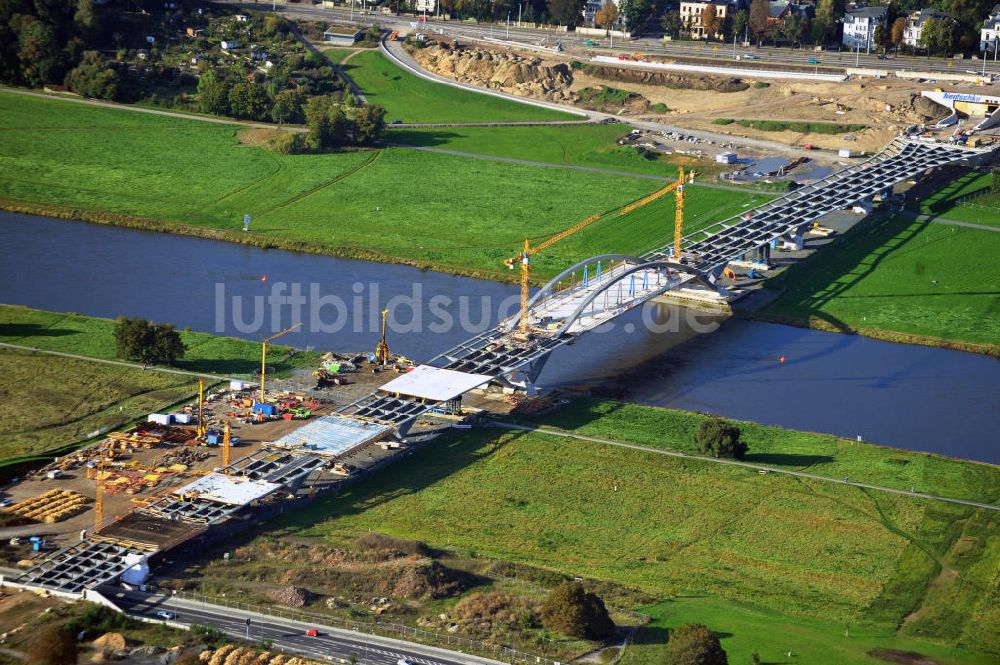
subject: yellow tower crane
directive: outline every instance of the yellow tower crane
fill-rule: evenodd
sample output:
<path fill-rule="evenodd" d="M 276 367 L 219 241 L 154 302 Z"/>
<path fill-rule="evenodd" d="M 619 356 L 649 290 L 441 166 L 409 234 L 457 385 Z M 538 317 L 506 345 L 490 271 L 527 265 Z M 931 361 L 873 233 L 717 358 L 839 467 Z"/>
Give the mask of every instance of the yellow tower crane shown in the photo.
<path fill-rule="evenodd" d="M 602 219 L 602 215 L 597 213 L 573 226 L 554 235 L 535 246 L 530 246 L 529 240 L 525 238 L 523 250 L 519 257 L 515 257 L 505 260 L 505 264 L 509 269 L 513 269 L 515 264 L 520 262 L 521 268 L 521 298 L 520 317 L 518 332 L 522 337 L 528 333 L 528 303 L 530 299 L 530 288 L 531 256 Z M 621 208 L 618 212 L 618 216 L 623 216 L 658 199 L 670 192 L 682 188 L 684 180 L 683 171 L 681 169 L 679 179 L 648 195 Z M 684 198 L 680 197 L 678 205 L 682 206 Z"/>
<path fill-rule="evenodd" d="M 675 192 L 676 205 L 675 218 L 675 226 L 673 259 L 679 263 L 681 259 L 681 247 L 683 235 L 684 215 L 684 186 L 685 176 L 683 167 L 679 167 L 678 183 Z"/>
<path fill-rule="evenodd" d="M 272 341 L 301 327 L 304 323 L 300 322 L 287 328 L 276 334 L 262 340 L 262 356 L 260 388 L 260 403 L 266 403 L 265 390 L 266 364 L 267 344 Z"/>
<path fill-rule="evenodd" d="M 383 309 L 381 315 L 382 315 L 381 326 L 381 335 L 380 340 L 376 347 L 375 354 L 375 359 L 378 364 L 383 365 L 388 364 L 390 357 L 390 351 L 387 342 L 387 319 L 388 309 Z"/>
<path fill-rule="evenodd" d="M 94 532 L 98 531 L 101 527 L 103 523 L 103 504 L 104 482 L 103 473 L 104 475 L 104 463 L 105 459 L 102 451 L 102 455 L 96 468 L 95 503 L 94 510 L 95 514 L 94 525 Z"/>
<path fill-rule="evenodd" d="M 207 424 L 204 417 L 204 379 L 199 377 L 198 416 L 198 425 L 196 438 L 199 440 L 206 436 L 207 430 Z"/>
<path fill-rule="evenodd" d="M 224 425 L 223 437 L 222 464 L 223 467 L 227 467 L 230 463 L 231 430 L 231 426 L 229 421 L 226 421 Z"/>

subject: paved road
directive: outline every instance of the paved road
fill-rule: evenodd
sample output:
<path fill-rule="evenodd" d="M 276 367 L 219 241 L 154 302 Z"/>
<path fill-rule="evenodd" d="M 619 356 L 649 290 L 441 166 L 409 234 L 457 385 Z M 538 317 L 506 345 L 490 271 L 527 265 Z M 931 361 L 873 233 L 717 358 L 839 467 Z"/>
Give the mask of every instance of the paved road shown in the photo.
<path fill-rule="evenodd" d="M 478 39 L 491 38 L 509 40 L 531 45 L 562 43 L 565 48 L 582 53 L 593 53 L 594 49 L 583 45 L 586 40 L 595 40 L 605 52 L 635 52 L 694 57 L 717 60 L 731 64 L 733 60 L 733 44 L 681 41 L 664 43 L 659 35 L 646 36 L 624 42 L 616 39 L 612 50 L 610 40 L 547 28 L 517 27 L 514 15 L 508 32 L 507 24 L 470 24 L 462 22 L 437 20 L 432 16 L 425 22 L 430 30 L 441 29 L 452 35 Z M 780 65 L 791 63 L 808 66 L 808 59 L 818 59 L 823 67 L 845 68 L 858 66 L 881 70 L 903 70 L 966 74 L 967 70 L 982 74 L 983 62 L 970 60 L 960 61 L 938 57 L 914 56 L 893 56 L 881 61 L 875 53 L 835 52 L 816 52 L 812 50 L 753 46 L 745 48 L 738 46 L 735 53 L 742 55 L 748 53 L 758 56 L 755 65 L 767 64 Z M 352 12 L 348 9 L 331 9 L 301 4 L 278 7 L 277 12 L 293 15 L 367 25 L 376 24 L 390 28 L 407 28 L 416 18 L 411 15 L 396 16 L 389 14 Z M 221 1 L 269 11 L 272 5 L 265 3 L 242 3 L 235 0 Z M 985 64 L 987 74 L 1000 74 L 1000 64 L 991 60 Z"/>
<path fill-rule="evenodd" d="M 82 355 L 43 349 L 27 346 L 0 342 L 0 348 L 5 348 L 57 356 L 131 368 L 136 369 L 196 377 L 201 377 L 215 379 L 221 381 L 230 381 L 234 378 L 210 373 L 196 372 L 160 366 L 144 366 L 139 363 L 119 360 L 103 359 Z"/>
<path fill-rule="evenodd" d="M 668 456 L 710 463 L 733 466 L 808 479 L 835 484 L 844 485 L 924 499 L 958 504 L 1000 512 L 1000 505 L 928 494 L 913 490 L 904 490 L 844 479 L 834 478 L 806 472 L 783 469 L 729 459 L 709 457 L 684 453 L 679 451 L 669 450 L 577 434 L 547 427 L 526 426 L 509 423 L 491 422 L 489 426 L 509 430 L 538 432 L 543 434 L 575 439 Z"/>
<path fill-rule="evenodd" d="M 933 215 L 927 215 L 905 210 L 901 213 L 915 220 L 967 228 L 991 232 L 1000 233 L 1000 227 L 979 224 L 950 219 Z"/>
<path fill-rule="evenodd" d="M 498 661 L 424 645 L 325 626 L 265 615 L 232 608 L 121 589 L 117 587 L 107 587 L 101 592 L 128 614 L 149 619 L 160 619 L 155 613 L 165 609 L 175 614 L 174 623 L 189 625 L 196 624 L 214 627 L 235 638 L 245 639 L 247 634 L 246 618 L 250 618 L 250 639 L 255 643 L 265 639 L 271 641 L 277 649 L 315 658 L 348 660 L 353 654 L 362 665 L 395 665 L 402 657 L 417 665 L 499 665 Z M 315 637 L 305 635 L 306 629 L 318 629 L 319 635 Z"/>

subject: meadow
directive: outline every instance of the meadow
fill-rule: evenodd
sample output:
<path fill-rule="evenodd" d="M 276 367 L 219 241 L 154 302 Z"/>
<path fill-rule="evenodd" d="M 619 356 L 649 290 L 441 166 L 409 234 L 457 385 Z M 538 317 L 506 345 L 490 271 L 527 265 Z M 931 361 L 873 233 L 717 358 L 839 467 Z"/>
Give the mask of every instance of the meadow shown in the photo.
<path fill-rule="evenodd" d="M 875 663 L 865 652 L 876 646 L 945 655 L 944 663 L 988 663 L 1000 650 L 1000 644 L 990 628 L 998 618 L 995 578 L 1000 552 L 997 518 L 993 514 L 905 497 L 715 465 L 545 435 L 480 430 L 443 437 L 408 461 L 406 473 L 380 474 L 358 483 L 339 497 L 325 498 L 274 523 L 274 534 L 338 544 L 370 531 L 423 541 L 436 548 L 511 561 L 633 588 L 665 600 L 650 610 L 658 620 L 637 636 L 637 649 L 628 656 L 629 665 L 657 663 L 667 627 L 701 619 L 721 633 L 732 662 L 748 662 L 751 652 L 759 652 L 765 662 L 787 662 L 779 658 L 790 650 L 806 662 Z"/>
<path fill-rule="evenodd" d="M 382 105 L 386 110 L 386 121 L 390 123 L 399 120 L 406 123 L 484 122 L 513 122 L 575 120 L 583 119 L 580 115 L 556 111 L 524 103 L 468 91 L 423 79 L 397 66 L 379 51 L 371 50 L 357 54 L 343 65 L 343 70 L 361 89 L 370 103 Z"/>
<path fill-rule="evenodd" d="M 437 148 L 516 159 L 522 159 L 554 164 L 583 166 L 660 176 L 666 179 L 676 179 L 678 163 L 689 164 L 688 158 L 673 158 L 649 152 L 640 153 L 632 146 L 618 146 L 616 141 L 629 133 L 628 126 L 587 124 L 568 126 L 496 127 L 466 127 L 389 129 L 386 140 L 391 143 Z"/>
<path fill-rule="evenodd" d="M 1000 234 L 897 216 L 875 219 L 841 238 L 833 249 L 820 252 L 774 279 L 773 284 L 783 289 L 781 297 L 763 311 L 780 321 L 801 322 L 832 330 L 849 331 L 901 341 L 947 345 L 995 354 L 1000 352 L 1000 273 L 993 258 L 1000 252 Z"/>
<path fill-rule="evenodd" d="M 117 359 L 113 334 L 114 322 L 108 319 L 46 311 L 11 305 L 0 304 L 0 342 L 103 359 Z M 185 356 L 176 363 L 176 368 L 189 371 L 242 376 L 251 374 L 259 369 L 260 357 L 260 345 L 254 342 L 197 332 L 179 331 L 187 350 Z M 302 367 L 318 365 L 319 353 L 276 344 L 268 346 L 268 371 L 281 375 Z"/>
<path fill-rule="evenodd" d="M 280 155 L 238 142 L 235 127 L 0 94 L 0 127 L 7 129 L 0 151 L 0 203 L 10 209 L 200 235 L 251 244 L 402 263 L 491 278 L 510 279 L 502 260 L 515 253 L 525 237 L 544 238 L 598 212 L 615 209 L 658 188 L 658 183 L 644 179 L 504 163 L 396 148 L 311 155 Z M 540 280 L 572 261 L 605 251 L 647 249 L 663 244 L 672 234 L 672 211 L 665 210 L 656 232 L 645 246 L 636 248 L 633 236 L 591 229 L 552 249 L 539 267 Z M 753 194 L 692 187 L 687 201 L 691 221 L 714 210 L 721 214 L 741 208 Z M 241 232 L 243 214 L 252 215 L 251 233 Z"/>
<path fill-rule="evenodd" d="M 0 349 L 0 369 L 4 377 L 0 394 L 0 467 L 15 464 L 56 452 L 87 439 L 89 435 L 100 428 L 115 428 L 197 394 L 197 382 L 193 377 L 146 371 L 136 368 L 114 366 L 82 360 L 56 357 L 9 349 Z"/>
<path fill-rule="evenodd" d="M 996 227 L 1000 227 L 1000 199 L 995 195 L 990 195 L 989 190 L 992 180 L 992 174 L 988 173 L 969 172 L 957 178 L 946 186 L 919 200 L 910 204 L 910 209 L 919 213 L 947 219 Z M 959 202 L 962 198 L 974 197 L 967 201 Z"/>

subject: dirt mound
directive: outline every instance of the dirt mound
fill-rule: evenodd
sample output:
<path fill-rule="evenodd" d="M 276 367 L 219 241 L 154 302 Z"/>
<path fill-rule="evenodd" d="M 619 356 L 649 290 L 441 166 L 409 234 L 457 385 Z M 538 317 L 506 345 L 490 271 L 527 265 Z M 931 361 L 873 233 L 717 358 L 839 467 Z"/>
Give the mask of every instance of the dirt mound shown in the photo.
<path fill-rule="evenodd" d="M 126 641 L 124 637 L 121 633 L 113 632 L 108 632 L 95 639 L 93 643 L 93 648 L 107 652 L 112 652 L 122 650 L 126 648 Z"/>
<path fill-rule="evenodd" d="M 884 661 L 892 663 L 898 663 L 904 665 L 942 665 L 940 661 L 916 652 L 887 649 L 876 649 L 867 653 L 869 655 Z"/>
<path fill-rule="evenodd" d="M 677 89 L 706 90 L 726 93 L 743 91 L 751 87 L 748 82 L 738 78 L 701 76 L 680 74 L 666 72 L 601 66 L 588 66 L 587 73 L 596 78 L 615 81 L 653 85 L 660 85 Z"/>
<path fill-rule="evenodd" d="M 411 53 L 422 67 L 437 74 L 475 85 L 500 90 L 520 96 L 536 97 L 552 101 L 572 101 L 574 96 L 569 90 L 573 77 L 570 67 L 565 64 L 546 65 L 538 58 L 529 58 L 516 53 L 495 51 L 452 44 L 434 43 L 423 49 L 416 49 Z"/>
<path fill-rule="evenodd" d="M 950 114 L 950 110 L 946 107 L 926 97 L 914 95 L 911 100 L 913 111 L 921 116 L 924 122 L 936 122 L 946 117 Z"/>
<path fill-rule="evenodd" d="M 386 551 L 397 556 L 410 555 L 429 556 L 431 552 L 427 545 L 419 541 L 399 539 L 373 532 L 362 535 L 354 541 L 355 547 L 362 550 L 377 550 Z"/>
<path fill-rule="evenodd" d="M 395 597 L 408 599 L 437 598 L 445 598 L 455 595 L 463 589 L 465 585 L 452 571 L 444 567 L 437 560 L 426 564 L 413 566 L 402 569 L 394 581 L 390 594 Z"/>
<path fill-rule="evenodd" d="M 310 599 L 312 595 L 308 590 L 298 587 L 289 586 L 271 591 L 268 595 L 273 600 L 278 603 L 291 607 L 298 608 L 303 607 Z"/>

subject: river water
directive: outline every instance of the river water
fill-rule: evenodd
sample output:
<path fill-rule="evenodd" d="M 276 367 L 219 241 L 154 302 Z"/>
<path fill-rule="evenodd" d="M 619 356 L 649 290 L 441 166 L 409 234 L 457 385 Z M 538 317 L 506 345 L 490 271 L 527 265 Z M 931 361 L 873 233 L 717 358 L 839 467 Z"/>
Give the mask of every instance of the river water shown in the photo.
<path fill-rule="evenodd" d="M 361 351 L 375 348 L 382 306 L 391 307 L 389 343 L 393 351 L 424 361 L 493 323 L 500 308 L 512 312 L 517 302 L 516 287 L 404 267 L 253 248 L 228 243 L 0 212 L 0 302 L 103 317 L 140 316 L 198 330 L 258 340 L 299 320 L 306 324 L 279 342 L 317 350 Z M 539 379 L 540 386 L 595 386 L 620 392 L 640 403 L 707 412 L 791 428 L 831 433 L 897 447 L 1000 463 L 1000 409 L 996 408 L 996 388 L 1000 383 L 1000 363 L 985 356 L 733 319 L 713 327 L 714 318 L 665 305 L 650 305 L 620 317 L 610 329 L 591 333 L 554 354 Z M 691 329 L 716 328 L 714 332 L 698 334 Z"/>

